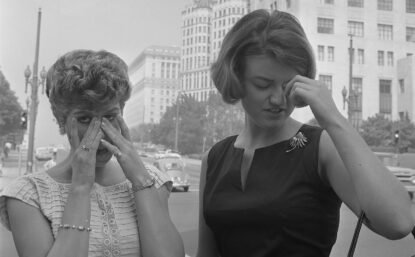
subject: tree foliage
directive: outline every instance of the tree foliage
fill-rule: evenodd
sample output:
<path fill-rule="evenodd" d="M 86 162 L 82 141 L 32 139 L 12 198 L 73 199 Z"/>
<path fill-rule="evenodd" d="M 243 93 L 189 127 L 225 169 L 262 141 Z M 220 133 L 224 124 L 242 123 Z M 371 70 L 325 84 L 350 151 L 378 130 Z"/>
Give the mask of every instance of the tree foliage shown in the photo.
<path fill-rule="evenodd" d="M 215 143 L 228 136 L 238 134 L 243 129 L 244 123 L 244 113 L 242 108 L 240 104 L 231 105 L 224 102 L 219 94 L 211 94 L 206 104 L 206 126 L 205 126 L 207 138 L 206 144 L 207 148 L 211 147 Z"/>
<path fill-rule="evenodd" d="M 6 79 L 2 72 L 0 70 L 0 137 L 16 131 L 19 129 L 20 123 L 20 117 L 22 110 L 22 108 L 18 102 L 16 95 L 15 97 L 15 92 L 10 89 L 9 83 Z"/>
<path fill-rule="evenodd" d="M 175 150 L 176 124 L 178 127 L 178 151 L 184 154 L 201 154 L 212 146 L 216 142 L 228 136 L 238 133 L 243 127 L 243 113 L 242 108 L 238 105 L 229 105 L 224 103 L 219 94 L 211 94 L 207 102 L 200 102 L 189 96 L 181 95 L 179 102 L 174 104 L 168 108 L 161 119 L 159 124 L 142 124 L 138 127 L 131 129 L 131 135 L 133 140 L 137 142 L 150 142 L 154 144 L 159 144 Z M 178 124 L 175 123 L 178 116 Z"/>
<path fill-rule="evenodd" d="M 369 146 L 386 146 L 390 145 L 393 138 L 392 131 L 392 122 L 384 117 L 383 115 L 377 114 L 376 115 L 367 119 L 362 122 L 360 133 L 361 135 Z"/>
<path fill-rule="evenodd" d="M 400 148 L 405 148 L 410 147 L 415 148 L 415 127 L 413 123 L 408 119 L 396 121 L 392 121 L 379 114 L 374 115 L 376 116 L 370 117 L 362 123 L 360 130 L 361 135 L 369 146 L 397 146 Z M 395 144 L 394 137 L 395 131 L 399 131 L 399 138 L 398 145 Z"/>

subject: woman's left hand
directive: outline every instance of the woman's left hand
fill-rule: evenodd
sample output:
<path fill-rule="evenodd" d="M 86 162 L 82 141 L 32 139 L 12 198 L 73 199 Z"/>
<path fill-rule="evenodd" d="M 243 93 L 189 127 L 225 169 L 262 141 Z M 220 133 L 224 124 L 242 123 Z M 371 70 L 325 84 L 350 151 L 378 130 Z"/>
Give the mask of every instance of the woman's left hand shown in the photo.
<path fill-rule="evenodd" d="M 116 118 L 120 128 L 120 132 L 105 118 L 102 119 L 102 129 L 107 137 L 111 140 L 113 144 L 103 139 L 101 139 L 102 144 L 111 152 L 112 152 L 117 159 L 120 165 L 123 170 L 126 177 L 128 179 L 132 182 L 138 181 L 142 181 L 146 179 L 150 176 L 147 171 L 143 163 L 134 147 L 130 137 L 129 130 L 126 124 L 119 113 Z"/>
<path fill-rule="evenodd" d="M 285 90 L 286 97 L 297 107 L 303 107 L 309 105 L 315 117 L 320 125 L 325 128 L 331 123 L 335 122 L 339 117 L 342 117 L 335 104 L 332 98 L 331 94 L 326 85 L 319 81 L 308 78 L 300 75 L 296 75 L 292 80 L 287 83 Z"/>

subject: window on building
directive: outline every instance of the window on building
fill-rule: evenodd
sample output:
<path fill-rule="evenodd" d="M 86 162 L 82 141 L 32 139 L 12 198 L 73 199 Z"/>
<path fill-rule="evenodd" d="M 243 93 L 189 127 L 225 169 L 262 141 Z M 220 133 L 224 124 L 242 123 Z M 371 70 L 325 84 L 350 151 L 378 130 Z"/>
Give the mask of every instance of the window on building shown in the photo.
<path fill-rule="evenodd" d="M 319 16 L 318 21 L 318 27 L 317 29 L 318 33 L 331 34 L 335 33 L 334 32 L 334 19 L 324 18 L 320 18 Z"/>
<path fill-rule="evenodd" d="M 362 111 L 362 81 L 363 81 L 361 77 L 353 77 L 352 82 L 352 89 L 353 91 L 351 97 L 352 95 L 352 99 L 354 97 L 356 98 L 351 100 L 354 101 L 353 105 L 354 104 L 353 108 L 357 111 Z"/>
<path fill-rule="evenodd" d="M 392 11 L 393 9 L 393 0 L 377 0 L 377 6 L 378 10 Z"/>
<path fill-rule="evenodd" d="M 406 0 L 406 12 L 409 13 L 415 13 L 415 0 Z"/>
<path fill-rule="evenodd" d="M 360 127 L 360 126 L 362 122 L 362 83 L 363 81 L 361 77 L 353 77 L 352 80 L 352 92 L 349 97 L 349 109 L 350 107 L 352 111 L 351 114 L 351 119 L 352 125 L 356 128 Z"/>
<path fill-rule="evenodd" d="M 291 0 L 286 0 L 286 4 L 287 8 L 291 8 Z"/>
<path fill-rule="evenodd" d="M 378 24 L 378 38 L 384 40 L 393 40 L 393 26 L 391 25 L 382 24 Z"/>
<path fill-rule="evenodd" d="M 334 4 L 334 0 L 324 0 L 324 3 L 327 4 L 333 5 Z"/>
<path fill-rule="evenodd" d="M 405 88 L 404 79 L 399 79 L 399 81 L 400 93 L 403 94 L 405 93 Z"/>
<path fill-rule="evenodd" d="M 161 71 L 160 69 L 161 73 L 160 77 L 163 78 L 164 78 L 165 74 L 164 76 L 165 68 L 165 64 L 163 61 L 161 64 Z"/>
<path fill-rule="evenodd" d="M 348 33 L 354 35 L 352 36 L 360 37 L 364 37 L 364 23 L 362 22 L 352 21 L 348 21 Z"/>
<path fill-rule="evenodd" d="M 388 51 L 387 54 L 387 65 L 390 66 L 394 66 L 394 53 L 390 51 Z"/>
<path fill-rule="evenodd" d="M 319 75 L 319 81 L 325 84 L 329 90 L 331 94 L 332 92 L 332 76 L 330 75 Z"/>
<path fill-rule="evenodd" d="M 328 53 L 327 58 L 328 62 L 334 62 L 334 47 L 332 46 L 328 46 Z"/>
<path fill-rule="evenodd" d="M 170 78 L 170 63 L 166 63 L 166 78 Z"/>
<path fill-rule="evenodd" d="M 391 118 L 392 108 L 392 104 L 391 87 L 392 81 L 390 80 L 380 79 L 379 82 L 379 113 L 384 114 L 387 118 Z"/>
<path fill-rule="evenodd" d="M 319 45 L 318 48 L 318 61 L 324 61 L 325 57 L 324 59 L 324 46 Z"/>
<path fill-rule="evenodd" d="M 351 7 L 356 7 L 363 8 L 364 4 L 364 0 L 348 0 L 348 6 Z"/>
<path fill-rule="evenodd" d="M 378 51 L 378 66 L 384 66 L 384 51 Z"/>
<path fill-rule="evenodd" d="M 364 49 L 358 49 L 357 54 L 358 54 L 357 59 L 358 64 L 364 64 Z"/>
<path fill-rule="evenodd" d="M 406 41 L 411 42 L 415 42 L 415 27 L 406 27 Z"/>

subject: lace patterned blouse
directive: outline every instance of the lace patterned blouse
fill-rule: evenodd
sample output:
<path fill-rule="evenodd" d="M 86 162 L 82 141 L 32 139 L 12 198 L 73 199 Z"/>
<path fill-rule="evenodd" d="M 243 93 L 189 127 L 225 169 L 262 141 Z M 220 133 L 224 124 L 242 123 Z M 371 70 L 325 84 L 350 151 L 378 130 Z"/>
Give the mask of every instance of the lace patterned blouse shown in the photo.
<path fill-rule="evenodd" d="M 126 180 L 124 182 L 109 186 L 101 186 L 95 182 L 90 194 L 91 204 L 91 210 L 90 225 L 91 229 L 89 243 L 89 252 L 88 256 L 103 256 L 107 257 L 130 256 L 141 256 L 140 253 L 139 237 L 135 203 L 130 181 Z M 39 172 L 17 178 L 0 193 L 0 221 L 6 228 L 10 230 L 10 226 L 9 219 L 6 207 L 6 198 L 9 197 L 18 199 L 26 203 L 39 209 L 51 224 L 53 235 L 56 238 L 63 214 L 71 184 L 69 183 L 60 183 L 56 181 L 45 172 Z M 156 189 L 165 184 L 171 192 L 172 184 L 167 175 L 152 166 L 147 166 L 148 171 L 156 180 Z"/>

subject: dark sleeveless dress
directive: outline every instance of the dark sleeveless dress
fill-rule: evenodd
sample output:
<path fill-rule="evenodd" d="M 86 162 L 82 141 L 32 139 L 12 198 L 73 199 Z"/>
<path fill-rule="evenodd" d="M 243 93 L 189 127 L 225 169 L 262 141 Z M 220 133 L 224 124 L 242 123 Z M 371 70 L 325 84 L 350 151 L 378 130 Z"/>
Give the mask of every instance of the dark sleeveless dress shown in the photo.
<path fill-rule="evenodd" d="M 318 157 L 319 143 L 322 129 L 304 124 L 299 130 L 307 137 L 308 141 L 304 147 L 285 152 L 291 148 L 287 140 L 262 148 L 256 149 L 246 181 L 245 190 L 242 190 L 240 170 L 244 150 L 233 146 L 237 136 L 229 137 L 215 144 L 210 151 L 208 157 L 208 165 L 204 195 L 204 216 L 207 224 L 213 232 L 221 257 L 263 257 L 267 256 L 284 257 L 321 257 L 328 256 L 336 240 L 339 222 L 339 213 L 341 202 L 331 187 L 322 181 L 318 172 Z"/>

